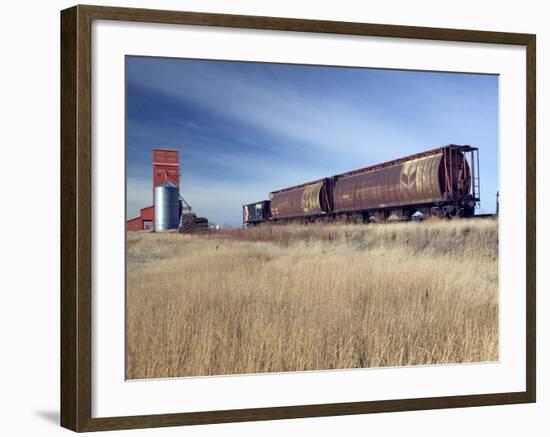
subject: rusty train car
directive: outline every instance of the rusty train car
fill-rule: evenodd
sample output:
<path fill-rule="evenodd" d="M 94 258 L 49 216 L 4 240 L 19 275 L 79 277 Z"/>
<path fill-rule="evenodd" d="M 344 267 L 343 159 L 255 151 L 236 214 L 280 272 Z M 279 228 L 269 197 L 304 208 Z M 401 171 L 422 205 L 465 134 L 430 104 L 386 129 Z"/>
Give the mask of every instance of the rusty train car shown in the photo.
<path fill-rule="evenodd" d="M 391 220 L 407 220 L 418 217 L 434 216 L 442 218 L 472 217 L 479 199 L 479 168 L 478 149 L 472 146 L 452 144 L 417 154 L 272 192 L 269 200 L 243 206 L 243 223 L 247 226 L 270 222 L 274 223 L 328 221 L 337 220 L 363 222 L 377 222 Z"/>

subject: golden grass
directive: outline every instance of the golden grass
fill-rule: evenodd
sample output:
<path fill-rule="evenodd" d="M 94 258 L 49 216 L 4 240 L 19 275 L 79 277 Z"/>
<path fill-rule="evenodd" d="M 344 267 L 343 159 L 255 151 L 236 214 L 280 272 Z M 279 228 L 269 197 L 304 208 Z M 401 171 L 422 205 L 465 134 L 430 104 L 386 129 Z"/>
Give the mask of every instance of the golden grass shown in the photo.
<path fill-rule="evenodd" d="M 127 347 L 127 375 L 129 379 L 164 377 L 233 374 L 429 364 L 495 361 L 498 357 L 498 226 L 494 220 L 463 220 L 379 225 L 339 225 L 281 226 L 217 232 L 210 235 L 195 236 L 172 234 L 128 234 Z"/>

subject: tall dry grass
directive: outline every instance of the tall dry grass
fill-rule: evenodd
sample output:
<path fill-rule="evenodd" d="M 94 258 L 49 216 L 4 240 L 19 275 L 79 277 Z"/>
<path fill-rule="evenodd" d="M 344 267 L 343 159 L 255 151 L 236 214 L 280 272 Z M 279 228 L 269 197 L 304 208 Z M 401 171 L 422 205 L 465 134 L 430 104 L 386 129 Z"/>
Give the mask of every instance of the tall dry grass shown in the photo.
<path fill-rule="evenodd" d="M 127 347 L 127 378 L 142 378 L 229 374 L 492 361 L 498 360 L 498 227 L 496 221 L 462 221 L 361 226 L 357 225 L 282 226 L 218 232 L 207 236 L 183 236 L 176 234 L 128 234 Z"/>

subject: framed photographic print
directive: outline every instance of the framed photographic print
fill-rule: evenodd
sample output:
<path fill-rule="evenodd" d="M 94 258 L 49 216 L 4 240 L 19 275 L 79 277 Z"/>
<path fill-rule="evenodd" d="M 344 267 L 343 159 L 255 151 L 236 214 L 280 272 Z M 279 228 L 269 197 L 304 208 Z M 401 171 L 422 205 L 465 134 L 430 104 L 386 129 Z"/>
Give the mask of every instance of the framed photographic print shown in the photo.
<path fill-rule="evenodd" d="M 76 6 L 61 12 L 61 424 L 69 430 L 89 431 L 536 402 L 535 319 L 535 36 L 527 34 L 88 6 Z"/>

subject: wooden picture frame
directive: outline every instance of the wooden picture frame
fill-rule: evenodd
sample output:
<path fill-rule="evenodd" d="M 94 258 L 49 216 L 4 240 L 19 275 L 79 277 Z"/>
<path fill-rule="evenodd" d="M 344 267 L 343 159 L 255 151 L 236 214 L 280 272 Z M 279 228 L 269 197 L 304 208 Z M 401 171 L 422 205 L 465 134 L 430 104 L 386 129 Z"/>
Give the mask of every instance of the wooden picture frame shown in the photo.
<path fill-rule="evenodd" d="M 535 219 L 536 214 L 535 117 L 535 71 L 536 35 L 527 34 L 341 22 L 267 17 L 87 6 L 76 6 L 61 12 L 61 425 L 77 432 L 168 426 L 358 414 L 536 402 L 536 266 Z M 526 391 L 517 392 L 423 398 L 243 409 L 218 411 L 98 418 L 92 417 L 92 284 L 92 219 L 91 210 L 92 194 L 91 117 L 92 95 L 91 88 L 92 50 L 91 27 L 93 20 L 107 20 L 288 31 L 420 39 L 444 41 L 485 43 L 521 46 L 526 47 L 526 134 L 527 155 L 526 266 Z"/>

